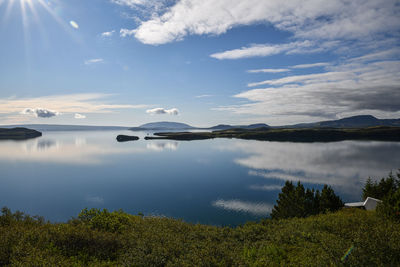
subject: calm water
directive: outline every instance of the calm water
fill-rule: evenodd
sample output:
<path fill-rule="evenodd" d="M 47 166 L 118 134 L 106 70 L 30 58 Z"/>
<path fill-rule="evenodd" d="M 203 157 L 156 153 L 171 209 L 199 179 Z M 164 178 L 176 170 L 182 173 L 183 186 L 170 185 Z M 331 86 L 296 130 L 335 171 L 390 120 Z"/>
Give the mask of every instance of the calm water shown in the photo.
<path fill-rule="evenodd" d="M 305 143 L 271 142 L 225 139 L 183 142 L 171 141 L 141 141 L 122 143 L 115 142 L 116 135 L 124 132 L 92 132 L 45 132 L 41 138 L 25 141 L 0 141 L 0 206 L 7 206 L 13 210 L 18 209 L 33 215 L 38 214 L 52 221 L 65 221 L 78 213 L 84 207 L 106 208 L 112 210 L 121 208 L 130 213 L 181 218 L 186 221 L 220 225 L 235 225 L 250 220 L 257 220 L 268 215 L 285 180 L 302 181 L 306 186 L 320 188 L 324 183 L 331 185 L 344 201 L 359 201 L 363 184 L 368 177 L 377 179 L 400 167 L 400 143 L 350 141 L 330 143 Z"/>

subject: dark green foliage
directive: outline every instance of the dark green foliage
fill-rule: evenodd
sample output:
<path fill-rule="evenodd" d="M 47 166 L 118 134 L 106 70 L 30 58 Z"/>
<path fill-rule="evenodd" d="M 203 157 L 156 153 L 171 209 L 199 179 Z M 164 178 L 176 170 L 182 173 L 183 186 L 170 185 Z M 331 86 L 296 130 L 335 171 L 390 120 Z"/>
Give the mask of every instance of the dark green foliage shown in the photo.
<path fill-rule="evenodd" d="M 381 200 L 392 192 L 396 192 L 400 187 L 400 170 L 394 177 L 393 172 L 389 173 L 388 177 L 381 178 L 381 179 L 378 183 L 377 181 L 373 182 L 369 177 L 363 189 L 363 194 L 362 196 L 364 200 L 368 197 L 371 197 L 376 198 Z"/>
<path fill-rule="evenodd" d="M 317 198 L 319 198 L 319 213 L 323 213 L 327 211 L 329 212 L 333 212 L 338 210 L 339 209 L 344 206 L 344 204 L 340 198 L 340 197 L 335 194 L 333 189 L 330 186 L 324 185 L 323 190 L 322 188 L 321 195 Z"/>
<path fill-rule="evenodd" d="M 388 218 L 400 221 L 400 189 L 397 190 L 397 191 L 389 193 L 388 195 L 383 198 L 383 202 L 382 203 L 378 205 L 377 210 L 378 214 L 380 214 Z"/>
<path fill-rule="evenodd" d="M 258 223 L 253 222 L 234 228 L 190 224 L 177 220 L 165 218 L 134 216 L 119 211 L 113 212 L 94 210 L 83 210 L 77 218 L 67 223 L 55 224 L 47 223 L 19 213 L 14 213 L 4 208 L 0 220 L 0 266 L 332 266 L 397 266 L 400 260 L 400 223 L 392 220 L 387 220 L 373 212 L 356 209 L 345 209 L 335 213 L 331 213 L 304 218 L 295 218 L 283 220 L 274 220 L 266 219 Z M 355 247 L 343 263 L 341 259 L 351 246 Z M 297 193 L 306 197 L 307 192 L 303 195 L 299 188 Z M 296 194 L 296 187 L 291 190 Z"/>
<path fill-rule="evenodd" d="M 392 219 L 400 221 L 400 169 L 395 176 L 391 171 L 387 177 L 383 178 L 378 182 L 374 182 L 369 178 L 366 183 L 363 189 L 363 198 L 371 197 L 376 198 L 383 201 L 377 207 L 377 212 L 382 216 Z"/>
<path fill-rule="evenodd" d="M 343 203 L 340 198 L 336 195 L 331 187 L 326 185 L 325 184 L 320 194 L 319 190 L 309 189 L 305 190 L 304 186 L 299 181 L 296 187 L 291 181 L 287 181 L 282 189 L 282 191 L 279 195 L 277 202 L 272 211 L 270 216 L 274 219 L 280 219 L 296 217 L 305 217 L 327 212 L 333 212 L 343 207 Z"/>

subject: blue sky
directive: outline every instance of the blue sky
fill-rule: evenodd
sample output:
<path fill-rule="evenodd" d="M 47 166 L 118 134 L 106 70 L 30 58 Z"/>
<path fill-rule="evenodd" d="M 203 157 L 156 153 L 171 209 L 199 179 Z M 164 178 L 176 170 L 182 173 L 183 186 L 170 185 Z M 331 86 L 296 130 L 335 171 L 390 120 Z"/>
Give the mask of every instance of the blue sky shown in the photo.
<path fill-rule="evenodd" d="M 275 125 L 333 119 L 360 114 L 371 114 L 381 118 L 400 118 L 400 37 L 400 2 L 392 0 L 355 0 L 351 1 L 295 0 L 282 2 L 277 0 L 187 0 L 183 1 L 163 0 L 0 0 L 0 124 L 46 123 L 53 124 L 117 125 L 134 126 L 153 121 L 179 121 L 198 126 L 209 126 L 221 123 L 244 124 L 260 122 Z"/>

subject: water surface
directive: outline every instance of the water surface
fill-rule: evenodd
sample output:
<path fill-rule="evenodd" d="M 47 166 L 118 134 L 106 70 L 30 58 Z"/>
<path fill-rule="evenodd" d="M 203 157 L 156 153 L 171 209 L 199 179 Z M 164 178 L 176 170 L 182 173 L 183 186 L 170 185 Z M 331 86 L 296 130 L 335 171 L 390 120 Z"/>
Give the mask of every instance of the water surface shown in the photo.
<path fill-rule="evenodd" d="M 235 225 L 268 216 L 285 180 L 302 181 L 306 187 L 321 188 L 323 184 L 330 184 L 344 201 L 359 201 L 363 184 L 368 177 L 378 179 L 400 167 L 400 143 L 382 142 L 349 141 L 328 143 L 299 143 L 222 139 L 191 141 L 141 140 L 132 142 L 118 143 L 114 138 L 119 134 L 133 134 L 125 131 L 87 131 L 83 132 L 44 132 L 42 137 L 25 141 L 0 141 L 0 206 L 7 206 L 13 210 L 18 209 L 33 215 L 38 214 L 52 221 L 66 221 L 85 207 L 106 208 L 110 210 L 122 209 L 130 213 L 181 218 L 186 221 L 220 225 Z M 138 133 L 142 138 L 147 133 Z"/>

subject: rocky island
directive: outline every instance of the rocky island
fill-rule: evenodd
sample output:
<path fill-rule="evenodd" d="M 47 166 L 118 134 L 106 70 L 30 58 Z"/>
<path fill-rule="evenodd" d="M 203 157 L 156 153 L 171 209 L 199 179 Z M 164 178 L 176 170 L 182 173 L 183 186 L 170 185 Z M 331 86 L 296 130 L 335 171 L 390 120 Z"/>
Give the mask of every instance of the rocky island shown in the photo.
<path fill-rule="evenodd" d="M 122 142 L 131 141 L 139 140 L 139 137 L 135 136 L 122 135 L 118 135 L 117 138 L 116 138 L 118 142 Z"/>
<path fill-rule="evenodd" d="M 34 138 L 42 136 L 42 133 L 38 131 L 26 128 L 18 127 L 16 128 L 9 128 L 11 129 L 4 128 L 0 128 L 0 140 L 25 140 L 27 139 Z"/>

